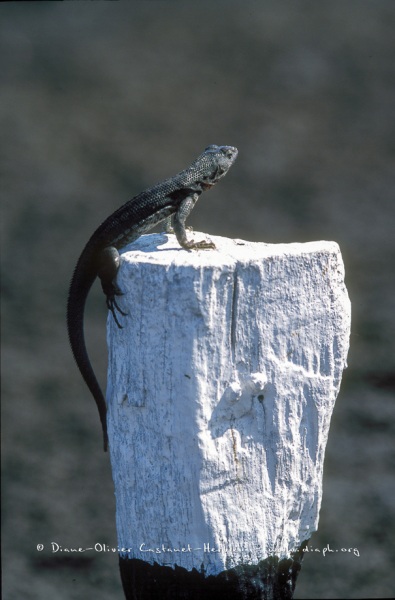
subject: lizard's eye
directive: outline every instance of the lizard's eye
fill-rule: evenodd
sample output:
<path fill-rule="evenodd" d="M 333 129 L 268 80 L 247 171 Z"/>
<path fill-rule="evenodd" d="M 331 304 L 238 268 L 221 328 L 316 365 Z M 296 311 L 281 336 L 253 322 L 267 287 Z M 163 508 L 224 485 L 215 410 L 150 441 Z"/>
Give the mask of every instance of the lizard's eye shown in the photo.
<path fill-rule="evenodd" d="M 233 151 L 227 148 L 223 148 L 222 151 L 223 154 L 228 158 L 232 158 L 233 154 Z"/>

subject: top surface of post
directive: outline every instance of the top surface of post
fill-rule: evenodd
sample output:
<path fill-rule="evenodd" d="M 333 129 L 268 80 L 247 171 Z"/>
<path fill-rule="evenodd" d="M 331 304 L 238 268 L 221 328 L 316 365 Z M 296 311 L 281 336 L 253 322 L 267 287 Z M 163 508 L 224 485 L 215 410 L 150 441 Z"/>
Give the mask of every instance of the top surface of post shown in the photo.
<path fill-rule="evenodd" d="M 261 242 L 255 242 L 210 235 L 210 239 L 214 241 L 216 248 L 207 250 L 197 250 L 185 251 L 178 243 L 174 235 L 162 234 L 149 234 L 142 236 L 132 244 L 127 246 L 121 251 L 125 260 L 133 262 L 154 262 L 158 264 L 164 264 L 175 263 L 180 266 L 196 265 L 216 265 L 225 263 L 230 260 L 248 261 L 252 259 L 263 259 L 275 256 L 298 256 L 321 252 L 340 255 L 339 245 L 333 241 L 315 241 L 302 243 L 268 244 Z M 205 233 L 195 232 L 190 236 L 197 240 L 205 239 Z"/>

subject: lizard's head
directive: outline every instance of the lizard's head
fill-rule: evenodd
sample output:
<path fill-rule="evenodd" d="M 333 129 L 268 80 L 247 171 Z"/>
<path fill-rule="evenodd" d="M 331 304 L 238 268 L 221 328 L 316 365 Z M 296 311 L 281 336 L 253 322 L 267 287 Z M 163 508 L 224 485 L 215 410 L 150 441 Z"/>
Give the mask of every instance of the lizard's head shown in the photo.
<path fill-rule="evenodd" d="M 228 171 L 236 159 L 238 152 L 237 148 L 230 146 L 225 146 L 209 145 L 199 157 L 196 162 L 201 164 L 203 172 L 202 180 L 204 188 L 208 188 L 216 184 Z"/>

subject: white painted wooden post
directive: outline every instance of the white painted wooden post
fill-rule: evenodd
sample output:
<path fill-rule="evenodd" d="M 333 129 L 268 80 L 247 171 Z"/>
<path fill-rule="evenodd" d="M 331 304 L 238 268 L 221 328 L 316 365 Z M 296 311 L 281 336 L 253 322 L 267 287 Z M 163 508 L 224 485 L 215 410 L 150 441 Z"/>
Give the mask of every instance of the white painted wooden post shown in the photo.
<path fill-rule="evenodd" d="M 107 394 L 109 443 L 116 498 L 116 519 L 122 576 L 126 598 L 220 598 L 222 589 L 227 598 L 291 598 L 307 540 L 317 528 L 321 499 L 324 455 L 332 413 L 348 351 L 350 326 L 350 303 L 344 283 L 344 269 L 338 244 L 330 241 L 272 245 L 213 237 L 217 250 L 187 252 L 179 247 L 174 236 L 155 234 L 142 237 L 124 252 L 118 282 L 125 295 L 119 299 L 122 309 L 130 314 L 122 318 L 122 331 L 108 318 L 109 365 Z"/>

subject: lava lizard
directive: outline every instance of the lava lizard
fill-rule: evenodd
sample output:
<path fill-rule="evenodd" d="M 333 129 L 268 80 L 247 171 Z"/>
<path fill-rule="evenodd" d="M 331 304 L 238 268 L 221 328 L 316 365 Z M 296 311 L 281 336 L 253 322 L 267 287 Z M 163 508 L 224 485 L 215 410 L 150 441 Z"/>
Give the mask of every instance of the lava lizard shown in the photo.
<path fill-rule="evenodd" d="M 226 174 L 236 159 L 238 152 L 235 147 L 210 145 L 189 167 L 172 177 L 140 193 L 115 211 L 96 229 L 83 250 L 74 271 L 69 290 L 67 310 L 67 326 L 71 349 L 80 372 L 96 402 L 102 426 L 105 452 L 108 445 L 106 415 L 106 403 L 87 354 L 84 335 L 84 308 L 89 291 L 97 276 L 100 278 L 103 291 L 106 296 L 106 303 L 117 325 L 121 328 L 116 312 L 126 316 L 118 305 L 116 297 L 123 294 L 116 282 L 116 277 L 120 264 L 119 250 L 161 222 L 165 223 L 165 231 L 170 232 L 172 223 L 174 232 L 180 245 L 186 250 L 215 248 L 212 241 L 195 242 L 187 239 L 185 221 L 202 192 L 211 188 Z"/>

